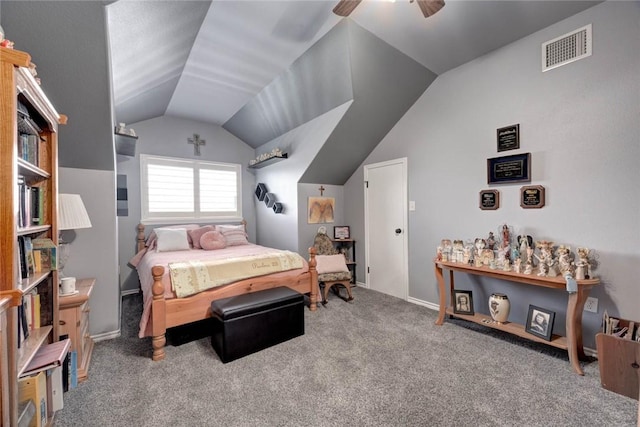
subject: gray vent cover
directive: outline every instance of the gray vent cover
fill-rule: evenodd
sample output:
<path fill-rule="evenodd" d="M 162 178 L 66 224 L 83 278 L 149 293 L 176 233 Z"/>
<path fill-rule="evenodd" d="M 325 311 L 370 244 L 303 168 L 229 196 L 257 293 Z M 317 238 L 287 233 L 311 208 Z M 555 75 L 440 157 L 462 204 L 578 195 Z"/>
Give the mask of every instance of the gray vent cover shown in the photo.
<path fill-rule="evenodd" d="M 572 32 L 546 42 L 542 44 L 542 71 L 544 72 L 589 56 L 592 54 L 592 23 Z"/>

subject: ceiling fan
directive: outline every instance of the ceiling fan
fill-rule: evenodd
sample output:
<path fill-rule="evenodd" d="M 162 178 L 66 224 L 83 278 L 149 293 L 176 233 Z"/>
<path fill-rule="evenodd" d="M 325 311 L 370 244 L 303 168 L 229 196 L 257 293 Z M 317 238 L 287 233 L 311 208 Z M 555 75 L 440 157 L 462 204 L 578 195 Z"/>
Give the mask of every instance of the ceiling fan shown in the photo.
<path fill-rule="evenodd" d="M 444 0 L 415 0 L 417 2 L 425 18 L 433 15 L 439 11 L 445 4 Z M 333 12 L 337 15 L 345 17 L 350 15 L 362 0 L 340 0 L 338 4 L 334 7 Z M 413 4 L 414 0 L 408 0 Z"/>

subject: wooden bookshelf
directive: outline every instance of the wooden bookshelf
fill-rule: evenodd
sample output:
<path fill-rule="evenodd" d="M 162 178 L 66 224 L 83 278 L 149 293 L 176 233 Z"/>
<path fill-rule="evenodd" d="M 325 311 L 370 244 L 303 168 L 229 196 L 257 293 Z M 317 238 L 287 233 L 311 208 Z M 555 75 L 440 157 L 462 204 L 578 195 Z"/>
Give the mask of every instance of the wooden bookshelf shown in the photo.
<path fill-rule="evenodd" d="M 18 379 L 31 359 L 42 345 L 58 340 L 58 275 L 56 270 L 31 271 L 23 278 L 17 238 L 49 238 L 56 246 L 58 242 L 57 211 L 58 177 L 58 125 L 66 123 L 66 117 L 57 112 L 29 70 L 31 59 L 28 53 L 0 47 L 0 165 L 0 270 L 3 275 L 0 285 L 0 297 L 8 297 L 8 307 L 4 308 L 3 332 L 6 336 L 6 345 L 2 348 L 6 369 L 3 363 L 0 415 L 4 425 L 17 425 L 18 407 Z M 38 328 L 32 325 L 27 337 L 18 344 L 20 333 L 19 307 L 30 297 L 30 291 L 38 294 L 41 308 L 38 314 L 42 326 Z M 24 189 L 35 188 L 27 193 L 28 199 L 20 199 L 19 177 Z M 25 212 L 26 202 L 38 214 L 35 220 L 31 211 Z M 28 141 L 28 150 L 25 155 L 25 145 Z"/>

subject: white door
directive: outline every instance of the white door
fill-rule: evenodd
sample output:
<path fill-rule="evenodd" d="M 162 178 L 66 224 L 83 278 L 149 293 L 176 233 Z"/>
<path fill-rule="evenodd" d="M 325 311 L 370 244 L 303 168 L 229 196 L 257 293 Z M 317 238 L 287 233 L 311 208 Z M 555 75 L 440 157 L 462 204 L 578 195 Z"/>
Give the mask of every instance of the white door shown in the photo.
<path fill-rule="evenodd" d="M 368 288 L 406 300 L 408 296 L 408 242 L 406 233 L 407 223 L 407 158 L 388 161 L 364 166 L 365 192 L 365 235 L 366 239 L 365 254 L 366 261 L 365 270 Z"/>

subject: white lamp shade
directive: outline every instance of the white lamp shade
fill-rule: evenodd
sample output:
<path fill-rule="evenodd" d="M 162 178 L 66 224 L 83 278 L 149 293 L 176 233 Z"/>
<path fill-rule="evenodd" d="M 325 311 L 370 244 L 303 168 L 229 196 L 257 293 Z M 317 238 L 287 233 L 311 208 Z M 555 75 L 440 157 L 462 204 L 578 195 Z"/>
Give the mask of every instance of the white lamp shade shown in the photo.
<path fill-rule="evenodd" d="M 80 195 L 76 194 L 59 194 L 58 217 L 58 226 L 59 230 L 70 230 L 86 228 L 91 228 L 92 225 Z"/>

